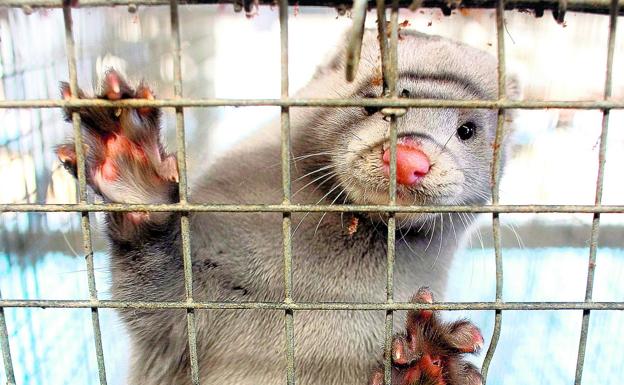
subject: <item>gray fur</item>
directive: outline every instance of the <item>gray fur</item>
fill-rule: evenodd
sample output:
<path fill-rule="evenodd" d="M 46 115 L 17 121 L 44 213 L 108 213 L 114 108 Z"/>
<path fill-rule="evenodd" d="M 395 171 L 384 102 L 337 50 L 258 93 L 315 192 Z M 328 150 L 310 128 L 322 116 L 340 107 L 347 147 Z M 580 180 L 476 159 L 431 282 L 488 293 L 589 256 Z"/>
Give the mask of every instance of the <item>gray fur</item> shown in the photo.
<path fill-rule="evenodd" d="M 379 169 L 381 147 L 387 139 L 388 123 L 378 114 L 367 116 L 360 107 L 343 108 L 291 108 L 293 155 L 292 172 L 294 203 L 386 203 L 387 183 Z M 284 296 L 281 221 L 280 213 L 204 213 L 191 215 L 191 236 L 195 299 L 199 301 L 282 301 Z M 382 214 L 360 215 L 355 235 L 346 234 L 351 215 L 329 214 L 293 214 L 293 297 L 296 302 L 342 302 L 385 301 L 386 230 Z M 410 109 L 398 124 L 399 137 L 409 133 L 417 136 L 433 164 L 430 178 L 420 188 L 399 187 L 400 203 L 429 204 L 480 204 L 489 200 L 489 172 L 497 111 L 479 110 Z M 274 385 L 285 383 L 284 312 L 263 310 L 196 311 L 199 364 L 201 384 Z M 294 313 L 296 379 L 300 385 L 361 385 L 368 382 L 369 375 L 382 354 L 384 312 L 369 311 L 304 311 Z M 122 213 L 108 216 L 112 253 L 113 298 L 117 300 L 184 300 L 184 290 L 178 214 L 142 224 L 131 230 Z M 485 52 L 442 38 L 403 32 L 399 45 L 399 89 L 408 89 L 413 97 L 453 99 L 493 99 L 497 98 L 496 60 Z M 193 188 L 190 201 L 200 203 L 278 203 L 282 201 L 279 129 L 277 122 L 246 140 L 216 162 Z M 472 218 L 447 214 L 422 216 L 398 215 L 395 275 L 395 301 L 407 301 L 418 286 L 427 285 L 440 297 L 446 284 L 448 266 Z M 132 360 L 129 384 L 190 384 L 185 311 L 120 310 L 131 337 L 132 351 L 123 353 Z M 371 79 L 379 77 L 379 56 L 375 34 L 366 32 L 359 72 L 353 84 L 344 80 L 343 52 L 339 52 L 296 97 L 361 97 L 380 94 L 381 86 L 371 86 Z M 461 142 L 454 133 L 467 118 L 478 124 L 478 135 L 470 142 Z M 314 180 L 330 170 L 336 173 L 327 179 Z M 404 314 L 396 316 L 396 326 L 403 323 Z"/>

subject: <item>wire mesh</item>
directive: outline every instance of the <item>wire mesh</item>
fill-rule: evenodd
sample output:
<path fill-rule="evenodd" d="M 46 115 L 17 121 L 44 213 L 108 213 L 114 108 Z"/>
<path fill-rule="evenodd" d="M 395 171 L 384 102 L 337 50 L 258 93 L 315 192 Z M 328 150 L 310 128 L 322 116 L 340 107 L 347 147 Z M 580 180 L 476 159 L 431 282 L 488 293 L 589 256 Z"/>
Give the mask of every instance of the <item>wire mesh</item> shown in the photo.
<path fill-rule="evenodd" d="M 396 88 L 397 76 L 398 12 L 400 6 L 450 7 L 446 1 L 409 1 L 393 0 L 390 6 L 390 21 L 386 21 L 387 5 L 384 0 L 376 1 L 384 90 L 383 97 L 368 99 L 294 99 L 289 97 L 288 58 L 288 0 L 280 0 L 279 7 L 281 66 L 281 99 L 187 99 L 183 97 L 178 5 L 188 2 L 173 0 L 106 1 L 100 0 L 82 0 L 79 6 L 144 5 L 169 5 L 171 18 L 171 37 L 174 50 L 173 61 L 175 98 L 167 100 L 127 100 L 115 101 L 70 99 L 13 100 L 0 100 L 0 108 L 48 108 L 97 106 L 110 108 L 129 107 L 174 107 L 176 115 L 176 133 L 179 176 L 179 204 L 88 204 L 86 197 L 85 161 L 82 146 L 79 112 L 72 115 L 78 165 L 79 204 L 1 204 L 0 212 L 81 212 L 83 246 L 88 276 L 89 300 L 13 300 L 0 298 L 0 342 L 8 384 L 15 384 L 9 341 L 4 315 L 4 308 L 89 308 L 91 312 L 100 384 L 106 385 L 106 377 L 98 310 L 102 308 L 133 309 L 186 309 L 191 382 L 195 385 L 200 384 L 195 317 L 196 309 L 259 309 L 284 312 L 286 375 L 288 385 L 295 385 L 294 324 L 296 311 L 331 310 L 385 310 L 385 384 L 391 384 L 391 368 L 390 351 L 394 311 L 423 309 L 442 310 L 491 310 L 495 312 L 495 327 L 482 369 L 485 384 L 501 331 L 503 310 L 578 310 L 583 312 L 575 379 L 575 384 L 581 384 L 590 313 L 597 310 L 624 310 L 624 302 L 593 302 L 592 295 L 601 213 L 624 213 L 624 205 L 601 205 L 608 126 L 609 110 L 624 108 L 624 101 L 610 100 L 617 16 L 624 11 L 618 0 L 603 1 L 469 0 L 462 2 L 463 7 L 496 7 L 498 74 L 498 100 L 437 100 L 399 99 Z M 297 205 L 291 203 L 290 142 L 290 107 L 311 107 L 315 106 L 337 107 L 354 106 L 384 107 L 381 112 L 390 118 L 390 177 L 389 200 L 387 205 Z M 491 173 L 492 204 L 480 206 L 450 206 L 446 205 L 396 206 L 396 165 L 397 121 L 406 108 L 421 107 L 454 108 L 486 108 L 499 110 Z M 281 106 L 281 156 L 283 199 L 282 204 L 264 205 L 193 204 L 188 202 L 184 117 L 184 107 L 214 107 L 219 106 Z M 499 205 L 499 185 L 505 109 L 541 109 L 545 108 L 582 109 L 602 109 L 603 117 L 594 205 Z M 552 9 L 557 20 L 562 22 L 567 10 L 610 14 L 605 90 L 603 100 L 587 101 L 512 101 L 506 99 L 505 80 L 504 11 L 518 8 L 533 8 L 538 16 L 546 9 Z M 416 304 L 394 301 L 393 295 L 396 213 L 452 213 L 491 213 L 496 267 L 496 294 L 494 302 Z M 388 232 L 386 278 L 386 301 L 351 303 L 295 302 L 292 298 L 292 273 L 291 214 L 297 212 L 383 212 L 388 214 Z M 284 300 L 280 302 L 207 302 L 194 300 L 189 215 L 193 212 L 278 212 L 282 214 L 284 277 Z M 158 302 L 99 300 L 95 283 L 89 212 L 127 212 L 131 211 L 179 212 L 180 216 L 182 258 L 184 267 L 185 301 Z M 500 230 L 500 213 L 593 213 L 585 299 L 581 302 L 505 302 L 502 295 L 503 271 Z M 72 27 L 70 2 L 49 0 L 4 0 L 0 5 L 7 7 L 63 7 L 71 95 L 77 95 L 76 55 Z M 355 76 L 362 33 L 354 29 L 349 70 L 347 78 Z M 357 2 L 357 27 L 363 22 L 366 2 Z M 339 2 L 303 0 L 298 5 L 337 5 Z M 187 3 L 215 3 L 209 0 Z"/>

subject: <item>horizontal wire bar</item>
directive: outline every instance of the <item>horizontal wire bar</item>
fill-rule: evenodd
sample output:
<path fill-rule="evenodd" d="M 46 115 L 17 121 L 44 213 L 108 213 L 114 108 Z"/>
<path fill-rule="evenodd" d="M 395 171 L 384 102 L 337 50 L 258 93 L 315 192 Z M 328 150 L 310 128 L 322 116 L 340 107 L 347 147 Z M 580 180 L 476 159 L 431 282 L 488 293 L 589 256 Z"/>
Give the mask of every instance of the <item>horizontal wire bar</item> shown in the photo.
<path fill-rule="evenodd" d="M 155 204 L 118 204 L 109 203 L 105 204 L 0 204 L 0 213 L 5 212 L 133 212 L 141 211 L 146 212 L 242 212 L 370 212 L 377 213 L 381 212 L 400 213 L 452 213 L 456 212 L 485 213 L 619 213 L 624 213 L 624 205 L 499 205 L 465 206 L 438 205 L 416 206 L 366 205 L 336 205 L 284 204 L 246 204 L 242 205 L 230 204 L 193 204 L 189 203 Z"/>
<path fill-rule="evenodd" d="M 567 0 L 566 11 L 571 12 L 581 12 L 603 14 L 609 14 L 610 0 Z M 169 4 L 169 0 L 79 0 L 79 7 L 135 6 L 139 5 L 152 6 Z M 505 10 L 522 9 L 555 10 L 559 8 L 559 0 L 508 0 L 505 5 Z M 22 7 L 45 8 L 62 7 L 63 0 L 0 0 L 0 6 L 7 7 Z M 445 0 L 399 0 L 400 7 L 409 7 L 415 4 L 422 8 L 442 8 L 447 9 L 452 6 L 456 7 L 453 2 Z M 339 0 L 290 0 L 290 5 L 309 6 L 325 6 L 332 7 L 350 5 L 351 1 Z M 462 8 L 488 8 L 492 9 L 496 7 L 496 0 L 464 0 L 460 2 Z M 181 0 L 179 4 L 235 4 L 237 0 Z M 268 5 L 274 5 L 274 0 L 259 0 L 259 4 Z M 617 10 L 620 15 L 624 14 L 624 5 L 620 5 Z M 374 6 L 374 1 L 369 1 L 369 7 Z"/>
<path fill-rule="evenodd" d="M 0 108 L 57 108 L 104 107 L 109 108 L 132 107 L 226 107 L 276 106 L 281 107 L 400 107 L 407 108 L 411 107 L 442 108 L 525 109 L 547 109 L 551 108 L 562 109 L 624 109 L 624 100 L 558 101 L 549 101 L 527 100 L 523 101 L 503 100 L 453 100 L 431 99 L 381 98 L 315 98 L 307 99 L 293 98 L 271 99 L 180 99 L 157 99 L 153 100 L 141 99 L 128 99 L 113 101 L 98 99 L 65 100 L 61 99 L 2 100 L 0 100 Z"/>
<path fill-rule="evenodd" d="M 195 309 L 218 310 L 283 310 L 301 311 L 324 310 L 363 310 L 367 311 L 380 310 L 448 310 L 452 311 L 461 310 L 619 310 L 624 310 L 624 302 L 444 302 L 429 304 L 425 304 L 406 302 L 383 303 L 371 302 L 359 302 L 349 303 L 337 302 L 333 303 L 321 302 L 211 302 L 196 301 L 192 303 L 184 302 L 128 301 L 101 300 L 97 301 L 79 300 L 42 300 L 2 299 L 0 303 L 0 307 L 11 308 L 111 308 L 138 309 Z"/>

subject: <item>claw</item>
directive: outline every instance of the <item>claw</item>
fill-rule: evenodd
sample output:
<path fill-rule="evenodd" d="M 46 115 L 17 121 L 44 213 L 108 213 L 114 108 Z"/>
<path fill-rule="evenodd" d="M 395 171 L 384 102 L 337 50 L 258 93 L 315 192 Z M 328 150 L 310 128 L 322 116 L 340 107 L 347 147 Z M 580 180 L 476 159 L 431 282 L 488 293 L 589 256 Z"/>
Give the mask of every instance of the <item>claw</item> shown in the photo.
<path fill-rule="evenodd" d="M 149 220 L 149 213 L 147 212 L 129 212 L 127 215 L 128 219 L 134 224 L 137 225 L 148 220 Z"/>
<path fill-rule="evenodd" d="M 70 100 L 72 95 L 71 96 L 71 91 L 69 85 L 65 83 L 65 84 L 62 85 L 61 89 L 61 93 L 64 100 Z"/>
<path fill-rule="evenodd" d="M 383 385 L 384 383 L 384 373 L 379 371 L 375 371 L 371 377 L 370 385 Z"/>
<path fill-rule="evenodd" d="M 469 353 L 478 352 L 483 347 L 484 341 L 483 337 L 478 327 L 466 320 L 458 321 L 451 325 L 450 336 L 449 343 L 462 352 Z"/>
<path fill-rule="evenodd" d="M 175 155 L 170 155 L 165 157 L 162 162 L 159 170 L 159 174 L 163 179 L 174 182 L 179 183 L 179 174 L 178 170 L 177 161 Z"/>
<path fill-rule="evenodd" d="M 430 304 L 434 303 L 433 302 L 433 294 L 429 288 L 427 287 L 421 287 L 416 294 L 412 297 L 412 302 Z"/>
<path fill-rule="evenodd" d="M 77 159 L 75 150 L 74 145 L 70 144 L 64 144 L 56 147 L 56 153 L 60 161 L 63 165 L 65 169 L 75 176 L 77 175 Z"/>
<path fill-rule="evenodd" d="M 400 365 L 404 365 L 408 363 L 407 356 L 407 352 L 406 341 L 402 337 L 398 337 L 393 340 L 392 347 L 392 359 L 393 363 Z"/>
<path fill-rule="evenodd" d="M 409 334 L 413 335 L 422 325 L 436 321 L 435 312 L 432 310 L 417 310 L 413 311 L 408 312 L 406 327 Z M 418 291 L 412 298 L 411 302 L 415 303 L 432 304 L 433 302 L 433 294 L 428 287 L 421 287 Z"/>
<path fill-rule="evenodd" d="M 143 84 L 142 84 L 137 88 L 136 93 L 137 98 L 144 99 L 153 100 L 154 98 L 153 91 L 152 93 L 151 89 Z"/>
<path fill-rule="evenodd" d="M 140 84 L 136 91 L 136 94 L 137 98 L 150 100 L 154 100 L 155 98 L 153 93 L 151 89 L 143 84 Z M 150 114 L 153 110 L 153 108 L 151 107 L 141 107 L 137 109 L 140 115 L 146 116 Z"/>
<path fill-rule="evenodd" d="M 117 100 L 121 99 L 122 95 L 121 90 L 120 80 L 119 76 L 116 71 L 107 71 L 105 78 L 105 84 L 104 93 L 106 97 L 110 100 Z"/>

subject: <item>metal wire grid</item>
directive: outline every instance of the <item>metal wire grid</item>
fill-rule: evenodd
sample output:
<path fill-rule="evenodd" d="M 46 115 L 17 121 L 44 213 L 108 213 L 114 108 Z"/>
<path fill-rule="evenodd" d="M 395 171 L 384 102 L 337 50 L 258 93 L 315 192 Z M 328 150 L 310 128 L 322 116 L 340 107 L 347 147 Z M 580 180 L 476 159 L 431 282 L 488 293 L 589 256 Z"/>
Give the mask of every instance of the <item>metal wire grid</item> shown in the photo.
<path fill-rule="evenodd" d="M 601 213 L 624 213 L 624 205 L 601 206 L 609 111 L 624 108 L 624 101 L 610 101 L 617 15 L 622 12 L 618 0 L 602 1 L 574 1 L 500 0 L 496 2 L 498 74 L 498 99 L 474 101 L 398 99 L 396 90 L 397 72 L 398 8 L 408 2 L 392 0 L 389 24 L 386 19 L 386 5 L 384 0 L 376 0 L 385 97 L 377 99 L 290 99 L 288 93 L 288 1 L 279 0 L 281 59 L 281 96 L 280 100 L 262 99 L 251 100 L 187 99 L 182 98 L 180 34 L 177 0 L 170 0 L 172 38 L 174 53 L 174 82 L 175 98 L 171 100 L 129 100 L 112 102 L 100 100 L 46 100 L 0 101 L 0 108 L 41 108 L 95 106 L 110 107 L 175 107 L 180 202 L 176 204 L 87 204 L 85 169 L 79 114 L 74 111 L 72 118 L 78 163 L 79 203 L 66 205 L 12 204 L 0 205 L 0 212 L 80 212 L 89 288 L 89 300 L 3 300 L 0 292 L 0 341 L 8 385 L 15 385 L 15 380 L 4 314 L 4 307 L 91 308 L 100 385 L 107 384 L 102 346 L 98 308 L 186 309 L 192 384 L 197 385 L 200 377 L 197 359 L 195 309 L 260 309 L 284 311 L 285 343 L 288 385 L 295 385 L 294 328 L 294 312 L 310 310 L 385 310 L 385 383 L 391 384 L 390 352 L 393 312 L 398 310 L 421 309 L 446 310 L 495 310 L 495 326 L 482 371 L 484 382 L 500 336 L 503 310 L 553 310 L 574 309 L 583 310 L 583 315 L 574 385 L 581 383 L 589 322 L 591 310 L 624 310 L 624 302 L 593 302 L 592 293 Z M 355 106 L 379 106 L 390 119 L 390 184 L 388 205 L 294 205 L 290 202 L 291 192 L 290 167 L 290 125 L 289 108 L 293 106 L 323 106 L 332 107 Z M 498 117 L 491 172 L 492 204 L 480 206 L 431 206 L 405 207 L 396 205 L 396 163 L 397 119 L 410 107 L 498 108 Z M 186 200 L 188 194 L 183 107 L 254 106 L 261 105 L 281 106 L 281 144 L 283 203 L 278 205 L 233 205 L 191 204 Z M 500 150 L 503 137 L 504 109 L 566 108 L 583 109 L 599 109 L 603 111 L 595 201 L 594 205 L 499 205 Z M 526 6 L 541 10 L 551 7 L 557 20 L 562 22 L 566 9 L 610 14 L 606 76 L 603 100 L 586 102 L 568 101 L 541 102 L 535 101 L 510 101 L 506 99 L 503 21 L 504 10 Z M 399 212 L 464 212 L 491 213 L 496 265 L 496 296 L 494 302 L 417 304 L 393 302 L 393 273 L 396 225 L 394 215 Z M 291 212 L 388 212 L 388 237 L 386 301 L 381 303 L 295 303 L 292 299 L 292 271 Z M 198 302 L 193 300 L 189 221 L 189 212 L 282 212 L 284 271 L 284 301 L 276 303 L 260 302 L 226 303 L 220 302 Z M 95 283 L 89 212 L 163 211 L 180 212 L 186 302 L 146 302 L 98 300 Z M 585 302 L 504 302 L 502 296 L 503 272 L 499 213 L 593 213 Z M 0 5 L 17 7 L 63 7 L 64 20 L 71 93 L 77 95 L 76 63 L 70 3 L 50 0 L 7 0 Z M 353 7 L 355 28 L 351 45 L 354 54 L 349 56 L 347 77 L 352 77 L 356 69 L 361 43 L 357 28 L 364 20 L 367 1 L 356 0 Z M 81 6 L 164 4 L 161 0 L 124 1 L 82 0 Z M 494 5 L 491 0 L 473 0 L 461 5 L 486 7 Z M 309 1 L 317 5 L 332 5 L 331 1 Z M 431 0 L 437 6 L 443 6 L 442 2 Z M 417 5 L 432 5 L 420 0 Z"/>

